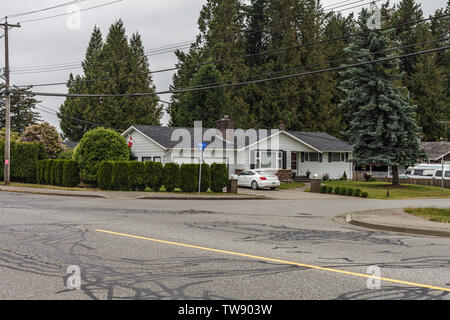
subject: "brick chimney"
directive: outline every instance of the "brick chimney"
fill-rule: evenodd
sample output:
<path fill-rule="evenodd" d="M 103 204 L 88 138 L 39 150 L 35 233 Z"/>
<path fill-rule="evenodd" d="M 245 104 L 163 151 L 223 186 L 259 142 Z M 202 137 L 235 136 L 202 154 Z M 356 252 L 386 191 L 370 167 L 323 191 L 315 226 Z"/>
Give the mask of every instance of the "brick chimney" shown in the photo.
<path fill-rule="evenodd" d="M 233 141 L 234 139 L 234 135 L 231 137 L 227 137 L 227 130 L 233 130 L 234 133 L 234 121 L 229 118 L 230 117 L 226 115 L 216 122 L 216 126 L 219 131 L 221 131 L 222 135 L 223 138 L 228 141 Z"/>

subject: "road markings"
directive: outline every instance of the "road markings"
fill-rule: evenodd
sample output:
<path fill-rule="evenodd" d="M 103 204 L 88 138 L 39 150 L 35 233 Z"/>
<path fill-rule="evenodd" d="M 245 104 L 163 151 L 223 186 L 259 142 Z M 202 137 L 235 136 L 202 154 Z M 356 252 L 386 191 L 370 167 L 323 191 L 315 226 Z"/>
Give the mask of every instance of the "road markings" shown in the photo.
<path fill-rule="evenodd" d="M 178 246 L 225 254 L 249 258 L 257 260 L 268 261 L 283 264 L 297 266 L 312 269 L 348 275 L 365 278 L 378 279 L 382 281 L 390 282 L 399 284 L 436 290 L 450 292 L 450 288 L 446 288 L 411 282 L 375 276 L 359 273 L 342 270 L 323 267 L 305 264 L 289 261 L 270 258 L 235 252 L 210 248 L 206 247 L 192 245 L 162 240 L 139 236 L 121 233 L 99 229 L 95 229 L 95 231 L 108 234 L 137 239 Z"/>

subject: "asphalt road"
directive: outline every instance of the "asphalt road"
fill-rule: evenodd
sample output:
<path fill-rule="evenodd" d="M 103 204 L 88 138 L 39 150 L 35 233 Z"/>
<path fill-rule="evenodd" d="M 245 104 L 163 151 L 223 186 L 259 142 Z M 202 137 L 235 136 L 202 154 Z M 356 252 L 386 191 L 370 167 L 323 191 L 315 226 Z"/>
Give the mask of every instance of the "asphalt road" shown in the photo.
<path fill-rule="evenodd" d="M 418 206 L 450 207 L 450 200 L 410 200 L 388 201 L 344 198 L 288 200 L 210 201 L 105 199 L 72 198 L 0 192 L 0 299 L 278 299 L 450 299 L 450 239 L 379 232 L 354 227 L 334 221 L 336 216 L 361 210 Z M 73 264 L 81 268 L 81 290 L 66 289 L 67 268 Z M 367 289 L 367 268 L 374 265 L 380 268 L 381 276 L 390 280 L 381 282 L 381 289 Z M 434 287 L 449 288 L 448 292 Z"/>

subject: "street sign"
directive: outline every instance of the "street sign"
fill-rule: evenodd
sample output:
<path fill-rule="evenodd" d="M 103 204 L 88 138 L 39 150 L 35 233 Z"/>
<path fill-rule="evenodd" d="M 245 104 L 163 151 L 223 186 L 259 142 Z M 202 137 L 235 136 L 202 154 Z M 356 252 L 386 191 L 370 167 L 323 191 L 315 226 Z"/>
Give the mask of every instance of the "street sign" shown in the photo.
<path fill-rule="evenodd" d="M 199 150 L 204 151 L 207 146 L 207 143 L 198 143 L 197 145 Z"/>

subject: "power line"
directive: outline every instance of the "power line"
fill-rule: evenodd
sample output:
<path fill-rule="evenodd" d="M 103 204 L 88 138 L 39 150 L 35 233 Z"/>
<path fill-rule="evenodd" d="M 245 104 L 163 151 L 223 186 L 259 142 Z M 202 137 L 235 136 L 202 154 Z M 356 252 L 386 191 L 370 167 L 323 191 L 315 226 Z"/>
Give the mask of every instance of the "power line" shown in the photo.
<path fill-rule="evenodd" d="M 9 18 L 14 18 L 22 16 L 28 15 L 45 11 L 51 10 L 65 6 L 82 2 L 86 1 L 88 0 L 74 0 L 65 3 L 49 7 L 41 9 L 25 12 L 16 14 L 8 15 L 6 16 Z"/>
<path fill-rule="evenodd" d="M 202 87 L 171 90 L 149 93 L 139 93 L 117 94 L 67 94 L 57 93 L 16 91 L 12 94 L 29 94 L 39 96 L 70 97 L 79 98 L 96 98 L 119 97 L 134 97 L 149 96 L 167 94 L 172 94 L 188 92 L 209 90 L 223 88 L 234 87 L 251 84 L 294 78 L 309 75 L 317 74 L 334 71 L 338 71 L 356 67 L 399 59 L 435 52 L 446 50 L 450 48 L 450 46 L 441 47 L 392 57 L 388 57 L 376 60 L 371 60 L 371 61 L 352 64 L 344 66 L 330 68 L 301 73 L 292 74 L 276 77 L 236 83 Z"/>
<path fill-rule="evenodd" d="M 362 36 L 368 33 L 376 31 L 384 31 L 397 28 L 408 25 L 413 25 L 427 21 L 447 18 L 450 14 L 446 14 L 441 16 L 426 18 L 411 22 L 402 23 L 397 25 L 384 27 L 379 29 L 366 31 L 329 39 L 321 40 L 303 44 L 270 50 L 261 51 L 256 53 L 243 55 L 241 56 L 227 58 L 219 60 L 205 62 L 183 66 L 189 68 L 195 68 L 210 64 L 217 64 L 223 62 L 230 61 L 242 58 L 247 58 L 265 54 L 277 53 L 298 48 L 329 43 L 336 41 L 346 40 L 358 36 Z M 181 66 L 177 66 L 169 68 L 133 74 L 130 74 L 119 76 L 91 79 L 81 79 L 85 83 L 99 81 L 103 81 L 122 78 L 135 77 L 149 74 L 153 74 L 167 72 L 178 70 Z M 40 87 L 49 86 L 66 85 L 67 81 L 64 82 L 24 85 L 28 87 Z"/>
<path fill-rule="evenodd" d="M 50 16 L 39 18 L 34 19 L 26 20 L 20 22 L 21 24 L 26 23 L 32 22 L 45 20 L 58 17 L 69 15 L 71 15 L 75 12 L 67 12 L 69 13 L 64 13 L 51 16 Z M 103 7 L 108 6 L 122 1 L 124 0 L 117 0 L 115 1 L 114 1 L 86 8 L 79 10 L 79 12 L 83 12 L 85 11 Z"/>
<path fill-rule="evenodd" d="M 177 50 L 170 50 L 175 49 L 180 50 L 189 49 L 194 42 L 184 42 L 180 44 L 170 47 L 164 47 L 160 50 L 156 50 L 157 52 L 152 51 L 152 52 L 145 51 L 149 53 L 147 56 L 150 56 L 162 54 L 175 52 Z M 82 67 L 82 64 L 78 62 L 72 62 L 74 63 L 61 64 L 56 66 L 52 65 L 48 66 L 49 69 L 55 69 L 44 72 L 52 72 L 63 71 L 73 69 L 78 69 Z M 31 71 L 37 69 L 26 70 L 18 70 L 13 74 L 27 74 L 36 73 L 43 70 L 45 66 L 42 68 L 38 68 L 41 70 Z M 366 5 L 375 2 L 382 1 L 380 0 L 375 0 L 377 1 L 368 2 L 363 4 L 355 7 L 358 7 Z M 260 32 L 265 30 L 263 29 L 257 31 L 253 31 L 250 33 L 255 33 Z M 353 9 L 354 7 L 341 10 L 335 12 L 340 12 L 349 9 Z M 332 9 L 327 9 L 323 12 L 331 10 Z M 359 3 L 366 0 L 360 0 Z M 99 60 L 96 62 L 100 62 L 103 60 Z M 237 33 L 243 32 L 242 30 Z M 111 60 L 117 60 L 116 58 Z M 286 19 L 280 19 L 283 20 L 288 20 Z M 27 67 L 22 67 L 24 69 Z"/>

